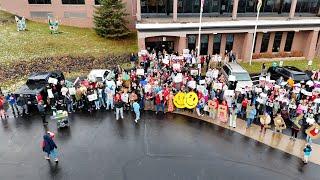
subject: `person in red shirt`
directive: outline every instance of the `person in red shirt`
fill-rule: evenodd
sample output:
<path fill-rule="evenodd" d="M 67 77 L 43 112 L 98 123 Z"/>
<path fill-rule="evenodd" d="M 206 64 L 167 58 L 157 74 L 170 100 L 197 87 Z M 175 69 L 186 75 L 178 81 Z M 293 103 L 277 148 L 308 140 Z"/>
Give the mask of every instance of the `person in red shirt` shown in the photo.
<path fill-rule="evenodd" d="M 38 102 L 43 101 L 43 96 L 39 93 L 37 93 L 36 96 L 37 103 L 40 103 Z"/>
<path fill-rule="evenodd" d="M 246 98 L 244 98 L 241 104 L 242 104 L 241 111 L 241 115 L 244 119 L 244 117 L 247 107 L 248 103 L 248 99 Z"/>
<path fill-rule="evenodd" d="M 156 109 L 156 113 L 157 115 L 160 109 L 161 108 L 164 114 L 165 112 L 164 107 L 164 103 L 163 98 L 161 93 L 157 93 L 155 99 Z"/>

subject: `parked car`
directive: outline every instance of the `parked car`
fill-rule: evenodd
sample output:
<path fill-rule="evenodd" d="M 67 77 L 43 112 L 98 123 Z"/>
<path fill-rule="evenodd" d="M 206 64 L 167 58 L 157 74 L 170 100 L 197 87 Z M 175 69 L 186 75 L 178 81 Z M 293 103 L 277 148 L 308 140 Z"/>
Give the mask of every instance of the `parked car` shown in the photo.
<path fill-rule="evenodd" d="M 59 82 L 65 79 L 63 73 L 58 71 L 53 71 L 55 72 L 44 72 L 34 73 L 29 76 L 27 81 L 25 85 L 22 86 L 17 90 L 14 93 L 16 97 L 20 96 L 22 94 L 26 96 L 29 105 L 36 105 L 37 103 L 36 97 L 37 93 L 40 93 L 45 101 L 47 98 L 47 88 L 49 77 L 57 79 L 58 81 Z"/>
<path fill-rule="evenodd" d="M 289 79 L 290 77 L 296 82 L 307 81 L 311 79 L 309 75 L 303 71 L 293 66 L 284 66 L 282 67 L 271 67 L 268 69 L 268 73 L 270 73 L 270 78 L 274 80 L 276 80 L 278 79 L 282 76 L 285 81 Z"/>
<path fill-rule="evenodd" d="M 103 82 L 107 79 L 106 78 L 111 71 L 106 69 L 93 69 L 93 71 L 92 69 L 87 77 L 89 81 L 94 82 Z"/>
<path fill-rule="evenodd" d="M 243 88 L 247 87 L 252 88 L 253 84 L 253 83 L 248 72 L 242 67 L 238 64 L 234 62 L 235 63 L 228 63 L 222 66 L 221 70 L 220 70 L 223 75 L 224 75 L 226 82 L 230 81 L 229 80 L 230 75 L 232 75 L 234 76 L 236 81 L 237 81 L 237 88 Z"/>

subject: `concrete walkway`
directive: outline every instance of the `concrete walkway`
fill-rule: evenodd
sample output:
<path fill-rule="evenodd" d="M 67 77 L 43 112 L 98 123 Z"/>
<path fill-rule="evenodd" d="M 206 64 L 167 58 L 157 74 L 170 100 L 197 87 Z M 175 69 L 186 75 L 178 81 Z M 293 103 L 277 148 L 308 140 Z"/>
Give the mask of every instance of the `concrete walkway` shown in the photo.
<path fill-rule="evenodd" d="M 238 133 L 260 142 L 264 144 L 277 149 L 295 156 L 300 158 L 303 157 L 303 149 L 305 146 L 306 142 L 305 140 L 297 139 L 294 141 L 290 140 L 290 136 L 284 134 L 274 133 L 271 129 L 267 129 L 266 133 L 260 133 L 260 126 L 253 124 L 250 128 L 246 129 L 246 121 L 239 119 L 237 119 L 237 127 L 235 128 L 229 127 L 228 123 L 223 123 L 216 119 L 213 119 L 205 115 L 200 117 L 196 114 L 183 111 L 175 111 L 174 113 L 182 115 L 188 116 L 208 122 L 234 131 Z M 312 143 L 312 152 L 309 161 L 314 163 L 320 165 L 320 145 Z"/>

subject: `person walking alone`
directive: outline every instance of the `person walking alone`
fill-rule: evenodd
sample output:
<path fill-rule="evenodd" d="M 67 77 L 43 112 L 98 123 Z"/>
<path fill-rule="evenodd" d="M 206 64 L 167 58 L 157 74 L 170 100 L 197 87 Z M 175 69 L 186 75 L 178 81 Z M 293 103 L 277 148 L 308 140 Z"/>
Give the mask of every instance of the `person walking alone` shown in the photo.
<path fill-rule="evenodd" d="M 58 163 L 57 152 L 57 147 L 55 143 L 52 138 L 51 138 L 49 134 L 45 134 L 43 137 L 42 148 L 43 152 L 47 153 L 46 154 L 45 158 L 46 160 L 50 160 L 50 156 L 56 163 Z"/>
<path fill-rule="evenodd" d="M 310 156 L 311 154 L 312 149 L 310 145 L 308 143 L 303 150 L 304 154 L 303 160 L 305 164 L 307 164 Z"/>
<path fill-rule="evenodd" d="M 138 102 L 137 101 L 136 99 L 135 101 L 132 106 L 133 106 L 133 109 L 135 113 L 136 117 L 135 119 L 135 123 L 138 123 L 138 120 L 140 120 L 140 106 Z"/>

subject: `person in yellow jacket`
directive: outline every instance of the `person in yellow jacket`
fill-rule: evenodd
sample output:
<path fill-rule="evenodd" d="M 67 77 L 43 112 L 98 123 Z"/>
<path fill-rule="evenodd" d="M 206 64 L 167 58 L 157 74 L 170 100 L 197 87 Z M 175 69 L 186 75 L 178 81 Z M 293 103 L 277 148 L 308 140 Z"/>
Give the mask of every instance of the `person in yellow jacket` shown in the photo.
<path fill-rule="evenodd" d="M 290 77 L 287 81 L 288 85 L 291 87 L 295 86 L 294 85 L 294 80 Z"/>

